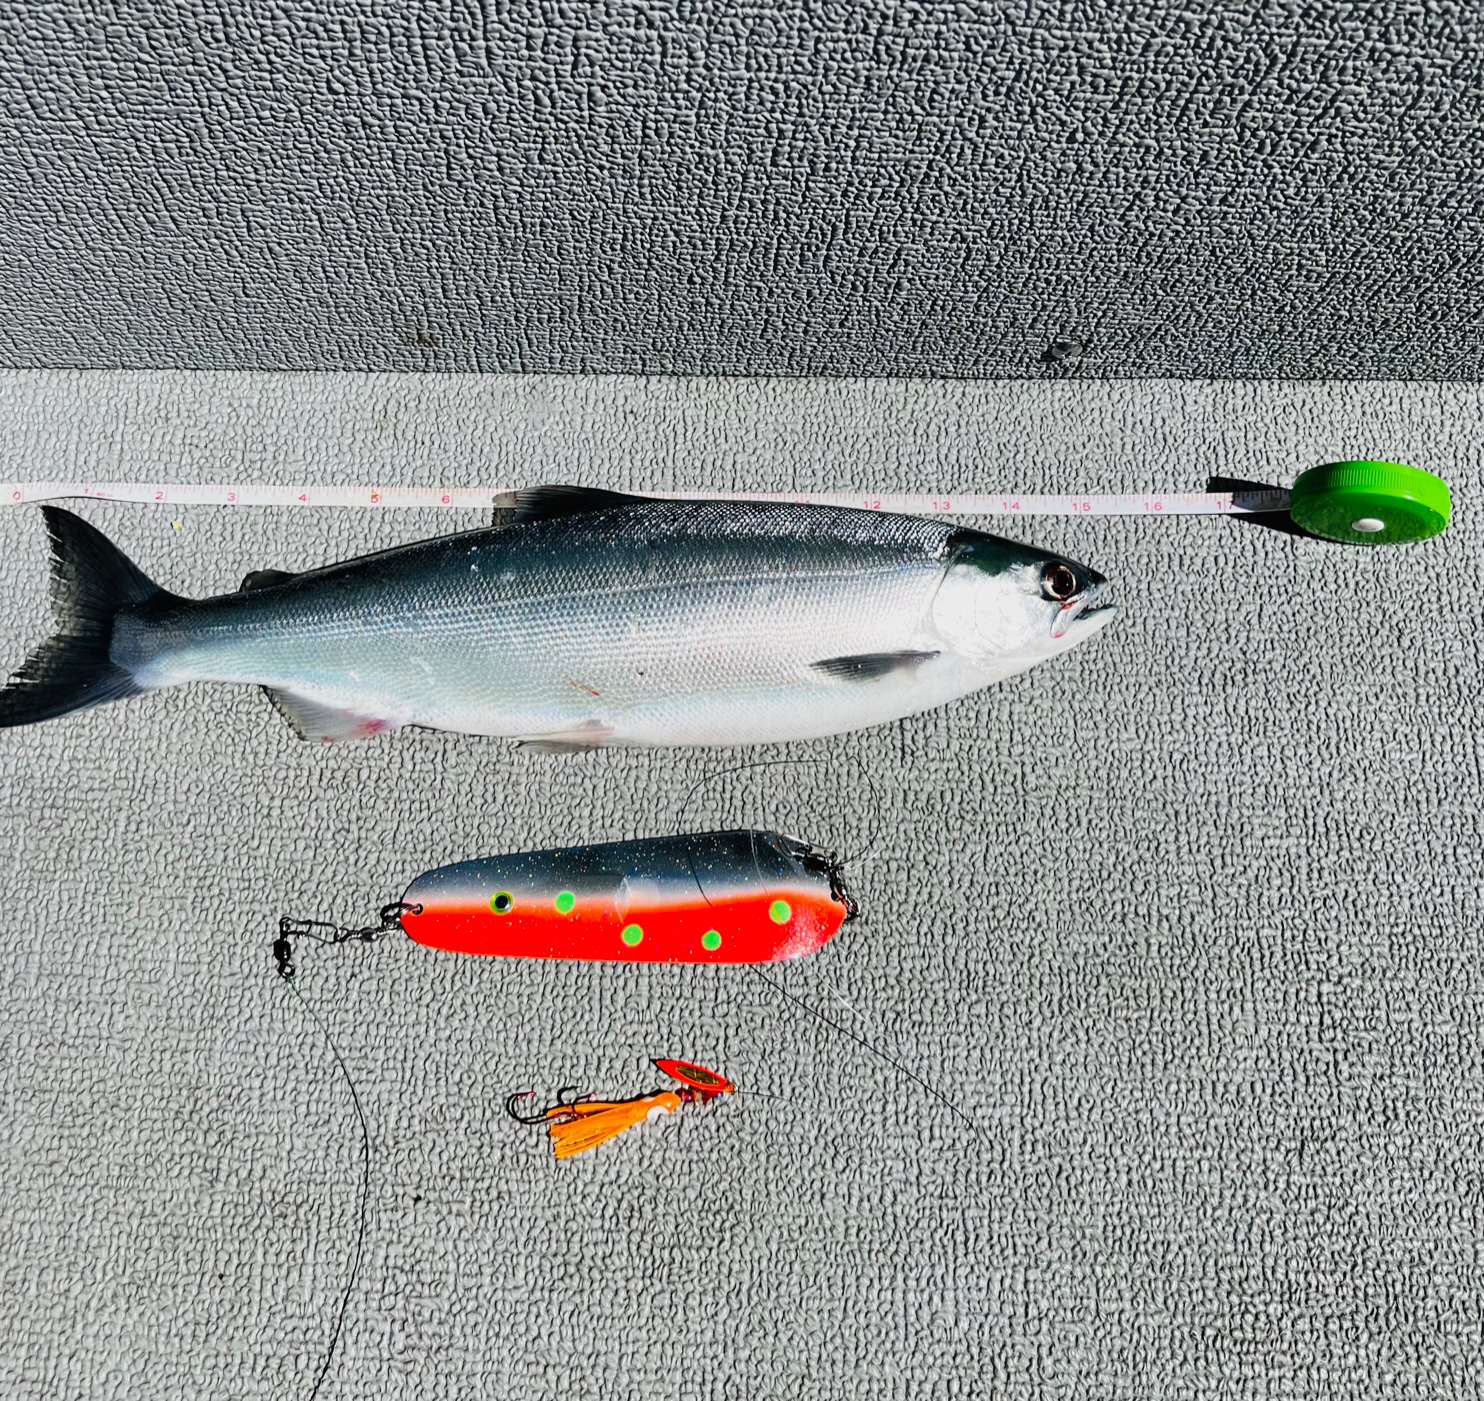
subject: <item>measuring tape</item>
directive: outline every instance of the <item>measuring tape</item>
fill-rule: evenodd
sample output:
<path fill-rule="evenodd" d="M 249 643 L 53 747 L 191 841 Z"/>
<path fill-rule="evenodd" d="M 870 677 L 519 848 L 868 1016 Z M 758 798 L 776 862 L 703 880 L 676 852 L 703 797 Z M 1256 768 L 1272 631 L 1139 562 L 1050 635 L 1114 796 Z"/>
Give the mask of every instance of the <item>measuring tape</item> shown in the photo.
<path fill-rule="evenodd" d="M 644 497 L 676 501 L 721 499 L 847 507 L 916 515 L 1238 515 L 1287 511 L 1291 497 L 1287 490 L 1267 489 L 1252 492 L 1069 495 L 949 494 L 748 493 L 720 491 L 642 491 Z M 515 505 L 517 487 L 418 487 L 48 482 L 0 483 L 0 501 L 14 505 L 72 498 L 159 504 L 276 507 L 488 509 Z"/>
<path fill-rule="evenodd" d="M 1404 543 L 1428 538 L 1445 530 L 1452 508 L 1447 483 L 1423 470 L 1399 464 L 1367 461 L 1326 464 L 1301 474 L 1291 490 L 1264 488 L 1228 492 L 1103 494 L 921 493 L 754 493 L 715 491 L 646 491 L 640 494 L 653 499 L 687 501 L 719 499 L 845 507 L 914 515 L 1029 516 L 1242 516 L 1288 512 L 1305 531 L 1331 539 L 1364 544 Z M 408 508 L 488 509 L 515 506 L 517 487 L 414 487 L 88 482 L 0 482 L 0 504 L 19 505 L 70 498 L 172 505 L 393 509 Z"/>

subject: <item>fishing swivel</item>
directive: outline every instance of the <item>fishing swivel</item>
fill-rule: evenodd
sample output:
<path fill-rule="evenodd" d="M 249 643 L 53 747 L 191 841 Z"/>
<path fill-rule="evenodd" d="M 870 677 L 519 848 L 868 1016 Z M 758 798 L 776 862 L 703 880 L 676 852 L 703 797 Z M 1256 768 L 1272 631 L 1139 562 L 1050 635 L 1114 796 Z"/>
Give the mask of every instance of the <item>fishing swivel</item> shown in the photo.
<path fill-rule="evenodd" d="M 843 875 L 844 863 L 834 851 L 826 852 L 817 849 L 812 849 L 799 855 L 799 860 L 804 869 L 825 876 L 828 881 L 831 898 L 843 906 L 846 912 L 842 923 L 851 923 L 860 916 L 860 904 L 845 885 Z"/>
<path fill-rule="evenodd" d="M 292 981 L 296 973 L 293 957 L 292 938 L 307 938 L 321 944 L 337 945 L 353 941 L 370 943 L 402 928 L 400 921 L 403 913 L 421 913 L 422 905 L 398 901 L 384 906 L 379 912 L 379 924 L 356 928 L 336 925 L 328 922 L 281 916 L 277 938 L 272 945 L 279 976 Z"/>
<path fill-rule="evenodd" d="M 288 937 L 282 934 L 273 942 L 273 953 L 276 963 L 276 969 L 280 977 L 291 981 L 296 975 L 296 967 L 292 961 L 293 955 L 292 945 Z"/>

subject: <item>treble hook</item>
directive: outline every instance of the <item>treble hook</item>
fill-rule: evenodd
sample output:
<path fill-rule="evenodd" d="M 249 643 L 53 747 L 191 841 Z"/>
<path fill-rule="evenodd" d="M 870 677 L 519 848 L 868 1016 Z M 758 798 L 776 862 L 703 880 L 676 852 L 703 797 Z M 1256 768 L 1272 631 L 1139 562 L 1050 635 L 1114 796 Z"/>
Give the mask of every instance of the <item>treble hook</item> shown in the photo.
<path fill-rule="evenodd" d="M 545 1121 L 545 1110 L 531 1116 L 524 1116 L 518 1113 L 515 1107 L 518 1102 L 524 1099 L 532 1099 L 536 1097 L 536 1091 L 517 1092 L 507 1097 L 505 1104 L 507 1114 L 517 1122 L 525 1124 L 537 1124 Z"/>
<path fill-rule="evenodd" d="M 533 1115 L 526 1116 L 516 1112 L 515 1106 L 520 1100 L 536 1098 L 536 1091 L 517 1092 L 506 1098 L 506 1112 L 512 1119 L 524 1124 L 544 1124 L 555 1111 L 571 1111 L 584 1100 L 590 1099 L 591 1095 L 580 1094 L 577 1086 L 563 1086 L 556 1093 L 556 1102 Z"/>

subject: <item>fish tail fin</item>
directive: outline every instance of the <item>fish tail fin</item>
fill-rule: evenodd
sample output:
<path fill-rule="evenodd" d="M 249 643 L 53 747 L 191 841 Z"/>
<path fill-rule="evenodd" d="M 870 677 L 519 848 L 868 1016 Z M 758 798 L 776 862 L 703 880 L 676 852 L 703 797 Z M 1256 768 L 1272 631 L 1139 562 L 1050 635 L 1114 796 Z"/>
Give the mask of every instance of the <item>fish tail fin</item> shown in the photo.
<path fill-rule="evenodd" d="M 0 692 L 0 728 L 36 723 L 153 689 L 137 681 L 129 668 L 113 661 L 111 649 L 116 617 L 122 610 L 171 598 L 101 533 L 78 516 L 56 507 L 42 506 L 52 552 L 50 594 L 57 632 L 35 650 Z"/>

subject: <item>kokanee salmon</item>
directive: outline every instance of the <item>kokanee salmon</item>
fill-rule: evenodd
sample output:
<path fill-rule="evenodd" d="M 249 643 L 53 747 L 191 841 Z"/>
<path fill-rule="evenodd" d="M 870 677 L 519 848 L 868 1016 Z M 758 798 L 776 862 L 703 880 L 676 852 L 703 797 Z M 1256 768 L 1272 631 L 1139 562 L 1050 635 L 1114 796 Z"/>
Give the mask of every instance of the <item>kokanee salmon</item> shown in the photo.
<path fill-rule="evenodd" d="M 32 723 L 155 689 L 201 681 L 262 685 L 302 737 L 324 741 L 366 737 L 407 725 L 506 737 L 555 752 L 612 745 L 740 745 L 814 738 L 893 720 L 954 700 L 1066 651 L 1097 631 L 1112 616 L 1104 578 L 1083 565 L 1000 538 L 936 521 L 865 511 L 782 503 L 654 501 L 572 488 L 541 488 L 521 494 L 516 525 L 443 537 L 303 573 L 259 571 L 236 593 L 192 601 L 161 590 L 92 526 L 64 510 L 43 506 L 52 544 L 57 634 L 36 650 L 0 695 L 0 727 Z"/>

